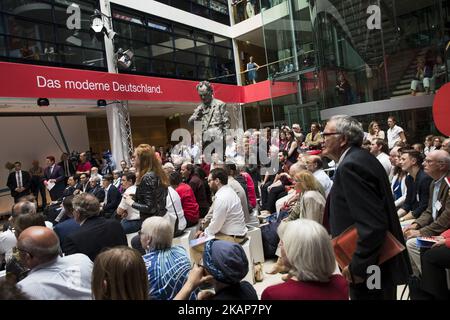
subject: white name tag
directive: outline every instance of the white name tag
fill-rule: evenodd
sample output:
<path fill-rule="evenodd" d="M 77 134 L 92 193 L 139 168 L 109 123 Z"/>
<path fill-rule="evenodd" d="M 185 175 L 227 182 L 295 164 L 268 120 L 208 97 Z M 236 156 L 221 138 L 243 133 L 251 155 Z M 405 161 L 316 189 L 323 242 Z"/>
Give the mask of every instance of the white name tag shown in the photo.
<path fill-rule="evenodd" d="M 434 204 L 436 211 L 437 211 L 441 210 L 442 206 L 441 202 L 440 201 L 436 201 L 435 206 Z"/>
<path fill-rule="evenodd" d="M 419 194 L 416 194 L 417 203 L 418 202 L 420 202 Z"/>

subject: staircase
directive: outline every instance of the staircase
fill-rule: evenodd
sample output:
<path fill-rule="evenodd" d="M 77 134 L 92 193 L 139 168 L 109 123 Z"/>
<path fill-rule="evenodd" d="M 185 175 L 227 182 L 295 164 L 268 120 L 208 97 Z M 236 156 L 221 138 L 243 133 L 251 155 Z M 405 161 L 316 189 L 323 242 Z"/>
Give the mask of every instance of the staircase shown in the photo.
<path fill-rule="evenodd" d="M 417 53 L 410 59 L 404 58 L 405 61 L 409 61 L 409 64 L 406 69 L 403 75 L 393 90 L 391 96 L 392 97 L 400 96 L 405 95 L 409 95 L 411 92 L 410 88 L 411 86 L 411 82 L 414 77 L 416 72 L 417 62 L 420 58 L 425 58 L 426 53 L 430 48 L 425 48 L 416 51 Z"/>

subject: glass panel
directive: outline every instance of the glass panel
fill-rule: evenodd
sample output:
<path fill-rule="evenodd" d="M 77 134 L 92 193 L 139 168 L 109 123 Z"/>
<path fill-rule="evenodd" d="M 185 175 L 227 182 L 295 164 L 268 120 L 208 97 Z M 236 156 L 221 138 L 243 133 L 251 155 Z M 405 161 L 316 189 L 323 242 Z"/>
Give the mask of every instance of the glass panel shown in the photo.
<path fill-rule="evenodd" d="M 173 48 L 171 48 L 160 46 L 152 45 L 151 47 L 152 57 L 165 60 L 173 61 Z"/>
<path fill-rule="evenodd" d="M 0 36 L 0 55 L 3 56 L 7 56 L 6 47 L 5 38 L 4 36 Z"/>
<path fill-rule="evenodd" d="M 133 61 L 133 66 L 135 71 L 145 73 L 151 73 L 151 61 L 147 58 L 138 57 L 136 56 Z"/>
<path fill-rule="evenodd" d="M 196 64 L 195 55 L 193 53 L 185 51 L 176 51 L 175 54 L 175 60 L 179 62 L 186 63 L 194 65 Z"/>
<path fill-rule="evenodd" d="M 54 35 L 52 26 L 47 24 L 41 24 L 34 22 L 28 21 L 18 18 L 11 16 L 7 16 L 7 28 L 6 33 L 16 36 L 25 38 L 41 40 L 48 41 L 54 41 Z"/>
<path fill-rule="evenodd" d="M 205 43 L 197 41 L 196 42 L 196 52 L 199 53 L 207 55 L 211 55 L 212 53 L 212 45 Z"/>
<path fill-rule="evenodd" d="M 189 79 L 197 78 L 197 76 L 196 67 L 193 65 L 177 64 L 177 76 L 181 77 L 182 78 L 191 78 Z"/>
<path fill-rule="evenodd" d="M 60 57 L 60 61 L 63 63 L 78 65 L 92 66 L 97 67 L 105 67 L 106 63 L 105 60 L 104 53 L 101 51 L 86 49 L 78 47 L 70 46 L 58 46 L 59 49 L 58 54 Z"/>
<path fill-rule="evenodd" d="M 223 48 L 224 47 L 215 46 L 215 51 L 216 57 L 225 59 L 229 60 L 233 60 L 233 54 L 231 49 Z"/>
<path fill-rule="evenodd" d="M 200 67 L 211 67 L 212 61 L 211 57 L 209 56 L 197 55 L 197 65 Z"/>
<path fill-rule="evenodd" d="M 175 49 L 182 50 L 194 50 L 194 42 L 193 40 L 181 37 L 175 36 Z"/>
<path fill-rule="evenodd" d="M 169 76 L 175 76 L 176 71 L 175 64 L 171 62 L 166 61 L 154 60 L 152 63 L 152 72 L 158 75 Z"/>
<path fill-rule="evenodd" d="M 103 50 L 103 41 L 99 41 L 96 37 L 91 37 L 90 33 L 82 31 L 74 30 L 70 30 L 65 27 L 57 27 L 57 41 L 60 43 L 77 46 L 80 46 Z"/>
<path fill-rule="evenodd" d="M 197 40 L 209 43 L 213 42 L 213 36 L 214 35 L 210 34 L 196 30 L 195 35 Z"/>
<path fill-rule="evenodd" d="M 214 42 L 219 45 L 221 46 L 228 47 L 232 47 L 231 39 L 224 38 L 216 35 L 214 35 Z"/>
<path fill-rule="evenodd" d="M 163 45 L 167 47 L 173 47 L 173 39 L 171 34 L 152 30 L 151 32 L 150 30 L 150 43 L 153 44 Z"/>

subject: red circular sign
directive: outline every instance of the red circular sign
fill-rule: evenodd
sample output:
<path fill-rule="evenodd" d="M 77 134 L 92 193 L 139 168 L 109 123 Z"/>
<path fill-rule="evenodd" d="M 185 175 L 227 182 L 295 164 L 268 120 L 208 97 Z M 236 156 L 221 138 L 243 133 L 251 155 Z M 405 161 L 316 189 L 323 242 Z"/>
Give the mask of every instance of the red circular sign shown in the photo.
<path fill-rule="evenodd" d="M 441 87 L 435 97 L 433 107 L 433 116 L 436 127 L 440 132 L 450 137 L 450 82 Z"/>

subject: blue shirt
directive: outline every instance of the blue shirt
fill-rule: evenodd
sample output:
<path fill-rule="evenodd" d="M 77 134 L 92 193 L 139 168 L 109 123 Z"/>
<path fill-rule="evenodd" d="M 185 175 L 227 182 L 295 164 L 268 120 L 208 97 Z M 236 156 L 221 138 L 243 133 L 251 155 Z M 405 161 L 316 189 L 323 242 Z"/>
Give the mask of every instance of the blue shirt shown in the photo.
<path fill-rule="evenodd" d="M 152 299 L 161 300 L 172 300 L 181 289 L 186 281 L 191 267 L 190 261 L 184 248 L 180 246 L 174 246 L 168 249 L 152 251 L 143 256 L 144 261 L 148 274 L 149 288 L 149 295 Z M 195 292 L 189 298 L 195 300 Z"/>

